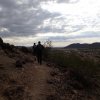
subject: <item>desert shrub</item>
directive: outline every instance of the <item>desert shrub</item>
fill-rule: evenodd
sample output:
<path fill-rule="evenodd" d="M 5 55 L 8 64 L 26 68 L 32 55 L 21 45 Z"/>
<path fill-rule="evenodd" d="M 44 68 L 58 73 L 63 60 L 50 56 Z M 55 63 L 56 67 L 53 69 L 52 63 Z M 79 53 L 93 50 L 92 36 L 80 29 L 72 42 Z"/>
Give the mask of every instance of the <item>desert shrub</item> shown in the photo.
<path fill-rule="evenodd" d="M 14 45 L 10 45 L 9 43 L 3 43 L 2 47 L 5 51 L 5 49 L 10 51 L 13 52 L 14 50 Z"/>
<path fill-rule="evenodd" d="M 54 79 L 56 80 L 50 81 L 49 80 L 49 84 L 53 84 L 55 85 L 58 92 L 58 94 L 63 94 L 65 97 L 67 93 L 68 94 L 71 94 L 71 96 L 67 95 L 68 98 L 69 96 L 69 99 L 67 100 L 71 100 L 70 99 L 74 93 L 73 91 L 72 95 L 70 92 L 71 91 L 76 90 L 79 95 L 77 95 L 76 94 L 76 91 L 75 94 L 76 96 L 75 97 L 73 97 L 73 100 L 86 100 L 84 99 L 89 100 L 85 98 L 84 97 L 88 96 L 86 95 L 92 96 L 96 94 L 100 95 L 100 70 L 99 66 L 100 68 L 100 63 L 98 62 L 96 62 L 92 59 L 87 56 L 88 57 L 83 58 L 83 56 L 80 56 L 79 53 L 75 52 L 66 52 L 62 50 L 51 50 L 48 57 L 49 60 L 48 61 L 53 63 L 56 64 L 57 65 L 52 67 L 58 67 L 57 68 L 59 69 L 58 75 L 59 76 Z M 82 93 L 79 91 L 82 91 L 84 95 L 85 96 L 75 99 L 75 98 L 76 97 L 77 97 Z M 53 64 L 52 63 L 51 68 L 52 66 Z M 55 79 L 58 78 L 60 79 Z M 59 98 L 61 97 L 60 95 Z M 96 95 L 98 97 L 100 96 L 98 96 Z M 59 80 L 61 81 L 58 81 Z"/>
<path fill-rule="evenodd" d="M 51 50 L 52 46 L 52 41 L 48 40 L 44 43 L 44 48 L 45 46 L 43 54 L 43 59 L 46 61 L 48 61 L 49 54 Z"/>
<path fill-rule="evenodd" d="M 25 53 L 29 53 L 29 52 L 28 48 L 23 46 L 23 48 L 22 46 L 20 50 Z"/>
<path fill-rule="evenodd" d="M 46 61 L 48 61 L 49 54 L 51 50 L 51 48 L 50 47 L 46 47 L 43 52 L 43 59 Z"/>
<path fill-rule="evenodd" d="M 71 68 L 78 71 L 88 75 L 89 76 L 90 75 L 91 76 L 96 74 L 99 73 L 100 69 L 99 67 L 100 63 L 98 61 L 98 63 L 93 60 L 89 58 L 85 58 L 83 59 L 75 52 L 67 53 L 63 51 L 57 50 L 52 50 L 49 54 L 48 56 L 48 60 L 53 63 L 56 63 L 59 67 L 60 68 Z"/>

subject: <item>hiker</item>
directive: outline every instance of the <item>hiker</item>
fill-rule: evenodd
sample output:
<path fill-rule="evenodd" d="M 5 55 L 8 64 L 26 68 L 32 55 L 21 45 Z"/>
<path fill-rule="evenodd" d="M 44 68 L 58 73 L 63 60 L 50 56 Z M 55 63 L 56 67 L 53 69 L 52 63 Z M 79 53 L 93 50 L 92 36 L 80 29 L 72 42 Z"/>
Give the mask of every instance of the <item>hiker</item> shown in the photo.
<path fill-rule="evenodd" d="M 41 66 L 42 63 L 42 58 L 44 47 L 39 40 L 37 47 L 36 45 L 36 54 L 38 62 Z"/>
<path fill-rule="evenodd" d="M 35 62 L 36 60 L 36 46 L 37 46 L 35 42 L 32 48 L 33 51 L 32 51 L 34 58 Z"/>
<path fill-rule="evenodd" d="M 36 44 L 35 42 L 32 48 L 33 48 L 33 55 L 36 56 Z"/>

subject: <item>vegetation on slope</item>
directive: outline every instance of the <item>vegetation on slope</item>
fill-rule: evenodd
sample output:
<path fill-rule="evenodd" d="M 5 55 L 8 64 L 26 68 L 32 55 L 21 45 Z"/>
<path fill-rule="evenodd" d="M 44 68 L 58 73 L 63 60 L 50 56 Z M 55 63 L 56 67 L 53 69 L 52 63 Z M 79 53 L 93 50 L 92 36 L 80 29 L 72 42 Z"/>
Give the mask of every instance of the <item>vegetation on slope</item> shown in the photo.
<path fill-rule="evenodd" d="M 100 60 L 96 61 L 91 57 L 85 56 L 87 57 L 82 56 L 82 53 L 81 55 L 77 52 L 67 52 L 63 50 L 51 50 L 48 57 L 48 62 L 52 62 L 54 64 L 50 65 L 48 64 L 50 67 L 55 66 L 58 70 L 59 71 L 54 71 L 52 75 L 53 75 L 53 79 L 47 83 L 53 84 L 53 88 L 54 87 L 56 92 L 54 96 L 53 95 L 54 100 L 72 100 L 99 100 L 100 98 L 100 73 Z"/>

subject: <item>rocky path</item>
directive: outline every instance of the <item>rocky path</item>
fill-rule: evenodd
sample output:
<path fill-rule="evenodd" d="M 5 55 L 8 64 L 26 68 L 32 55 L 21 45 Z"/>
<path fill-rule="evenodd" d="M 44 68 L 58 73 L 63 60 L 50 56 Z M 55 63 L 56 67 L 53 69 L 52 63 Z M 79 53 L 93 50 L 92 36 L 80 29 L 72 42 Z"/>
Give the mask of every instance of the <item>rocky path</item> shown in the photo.
<path fill-rule="evenodd" d="M 3 91 L 0 91 L 0 100 L 6 100 L 4 99 L 11 100 L 47 100 L 47 98 L 52 92 L 52 88 L 50 84 L 48 84 L 48 81 L 51 77 L 50 73 L 53 69 L 47 66 L 46 63 L 41 64 L 43 65 L 36 64 L 38 63 L 32 60 L 29 60 L 29 62 L 25 63 L 22 68 L 16 68 L 15 64 L 15 60 L 5 55 L 0 55 L 1 60 L 0 61 L 0 89 Z M 18 89 L 18 93 L 16 93 L 17 91 Z M 30 59 L 30 56 L 29 57 Z"/>
<path fill-rule="evenodd" d="M 53 70 L 49 67 L 45 65 L 47 64 L 40 65 L 39 64 L 35 64 L 31 65 L 28 65 L 26 69 L 27 72 L 25 73 L 30 73 L 25 75 L 29 75 L 26 77 L 29 78 L 30 83 L 29 84 L 29 91 L 31 91 L 31 94 L 32 100 L 46 100 L 47 95 L 51 94 L 50 93 L 51 88 L 49 84 L 47 84 L 47 80 L 50 79 L 51 75 L 50 77 L 50 72 Z"/>

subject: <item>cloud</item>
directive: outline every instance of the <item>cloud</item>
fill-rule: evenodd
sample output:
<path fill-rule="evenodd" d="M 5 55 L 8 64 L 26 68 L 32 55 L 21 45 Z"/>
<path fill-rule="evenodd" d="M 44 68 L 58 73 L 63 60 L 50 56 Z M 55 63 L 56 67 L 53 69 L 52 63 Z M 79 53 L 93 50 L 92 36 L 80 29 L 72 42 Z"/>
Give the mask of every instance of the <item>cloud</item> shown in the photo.
<path fill-rule="evenodd" d="M 80 32 L 76 34 L 75 33 L 71 34 L 64 34 L 57 36 L 49 36 L 49 38 L 47 39 L 57 42 L 57 41 L 60 42 L 65 42 L 63 41 L 69 42 L 73 40 L 74 42 L 77 38 L 77 40 L 80 39 L 78 40 L 83 39 L 91 39 L 92 40 L 94 38 L 98 38 L 96 39 L 100 38 L 100 31 L 96 32 L 91 31 L 87 31 L 85 32 L 81 32 L 80 34 Z"/>
<path fill-rule="evenodd" d="M 21 36 L 25 36 L 34 35 L 38 33 L 39 32 L 46 32 L 48 31 L 47 28 L 42 29 L 42 27 L 39 29 L 38 30 L 38 26 L 42 26 L 42 25 L 45 20 L 51 18 L 56 18 L 54 17 L 61 15 L 57 13 L 51 13 L 47 11 L 42 9 L 40 5 L 41 2 L 40 2 L 36 0 L 32 1 L 34 0 L 23 0 L 21 1 L 19 0 L 20 2 L 12 0 L 1 0 L 0 3 L 0 8 L 2 8 L 0 12 L 0 27 L 4 28 L 8 28 L 6 29 L 10 31 L 8 32 L 1 32 L 0 30 L 0 34 L 2 37 Z"/>
<path fill-rule="evenodd" d="M 43 40 L 44 39 L 50 39 L 54 41 L 66 41 L 74 39 L 91 38 L 96 37 L 100 38 L 100 32 L 99 34 L 100 28 L 100 18 L 99 20 L 100 15 L 99 10 L 100 12 L 100 1 L 98 0 L 97 1 L 93 0 L 86 0 L 88 1 L 82 0 L 0 0 L 0 37 L 2 37 L 6 39 L 4 40 L 9 40 L 10 38 L 13 43 L 14 38 L 17 37 L 21 39 L 21 38 L 25 40 L 27 38 L 32 38 L 31 41 L 34 37 L 37 41 L 39 39 Z M 41 37 L 35 37 L 39 34 L 45 34 L 45 36 L 40 38 Z M 48 36 L 48 33 L 53 33 L 52 36 Z M 19 43 L 23 42 L 22 44 L 24 44 L 24 42 L 22 41 Z M 17 42 L 14 43 L 18 43 L 18 40 Z M 57 37 L 56 35 L 57 32 Z"/>
<path fill-rule="evenodd" d="M 79 0 L 57 0 L 58 3 L 75 3 L 79 2 Z"/>

